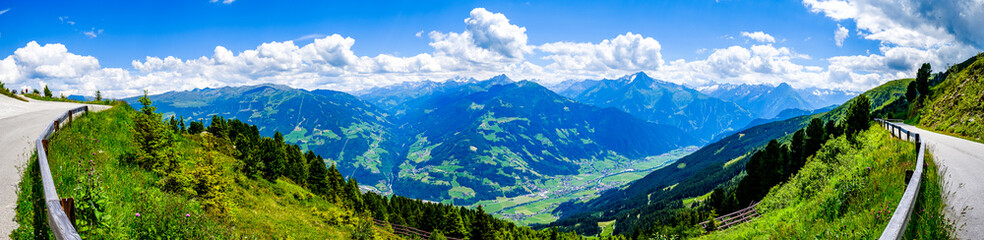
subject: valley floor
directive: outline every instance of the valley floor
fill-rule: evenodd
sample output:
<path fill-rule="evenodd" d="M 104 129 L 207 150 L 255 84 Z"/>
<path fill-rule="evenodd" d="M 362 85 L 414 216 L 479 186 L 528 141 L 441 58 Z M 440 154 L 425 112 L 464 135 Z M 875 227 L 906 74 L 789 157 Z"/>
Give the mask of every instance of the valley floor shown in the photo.
<path fill-rule="evenodd" d="M 641 178 L 654 170 L 673 165 L 679 159 L 697 150 L 697 146 L 682 148 L 660 155 L 632 161 L 626 164 L 615 164 L 599 167 L 590 173 L 585 174 L 557 177 L 535 187 L 541 192 L 509 198 L 500 197 L 494 200 L 488 200 L 475 203 L 471 207 L 483 206 L 486 211 L 495 215 L 524 225 L 537 224 L 547 224 L 559 218 L 551 213 L 562 203 L 572 200 L 587 201 L 596 197 L 603 191 L 614 188 L 622 187 L 631 182 Z"/>

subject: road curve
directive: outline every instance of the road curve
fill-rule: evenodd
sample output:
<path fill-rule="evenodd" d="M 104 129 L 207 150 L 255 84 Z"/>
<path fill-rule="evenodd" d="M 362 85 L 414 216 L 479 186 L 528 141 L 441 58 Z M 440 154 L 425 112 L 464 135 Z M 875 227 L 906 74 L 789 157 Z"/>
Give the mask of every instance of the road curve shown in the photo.
<path fill-rule="evenodd" d="M 18 227 L 17 223 L 13 221 L 15 213 L 17 195 L 16 190 L 21 177 L 21 171 L 36 148 L 34 144 L 36 139 L 40 136 L 42 129 L 51 121 L 68 110 L 84 104 L 29 100 L 31 102 L 23 102 L 0 95 L 0 239 L 6 239 L 11 231 Z M 90 105 L 90 110 L 101 110 L 109 107 L 98 105 Z"/>
<path fill-rule="evenodd" d="M 944 194 L 949 193 L 946 212 L 947 218 L 956 219 L 958 228 L 956 237 L 960 239 L 984 239 L 984 197 L 984 148 L 984 144 L 929 131 L 910 125 L 900 124 L 904 129 L 920 134 L 921 139 L 926 143 L 928 151 L 934 155 L 936 163 L 942 167 L 946 185 L 943 190 Z"/>

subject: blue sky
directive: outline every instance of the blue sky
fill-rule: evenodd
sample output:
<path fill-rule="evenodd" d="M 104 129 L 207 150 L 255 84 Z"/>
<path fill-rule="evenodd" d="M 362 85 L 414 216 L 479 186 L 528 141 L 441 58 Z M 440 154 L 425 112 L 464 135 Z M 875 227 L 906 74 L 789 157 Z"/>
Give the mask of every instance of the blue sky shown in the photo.
<path fill-rule="evenodd" d="M 929 62 L 939 65 L 955 62 L 979 52 L 981 32 L 972 23 L 982 22 L 981 3 L 969 1 L 906 2 L 917 10 L 894 7 L 899 2 L 885 1 L 520 1 L 473 2 L 465 1 L 419 1 L 362 3 L 358 1 L 250 1 L 217 2 L 201 1 L 21 1 L 0 3 L 0 80 L 10 86 L 35 88 L 43 84 L 58 85 L 54 90 L 74 94 L 102 89 L 110 95 L 128 96 L 149 88 L 152 92 L 272 82 L 310 89 L 325 88 L 349 91 L 407 81 L 442 80 L 457 76 L 483 78 L 503 73 L 515 79 L 535 79 L 547 84 L 569 79 L 610 78 L 641 70 L 665 80 L 696 87 L 719 83 L 777 84 L 786 81 L 794 86 L 861 90 L 895 78 L 909 76 L 917 63 Z M 934 18 L 932 14 L 961 13 L 966 17 Z M 834 35 L 847 33 L 839 45 Z M 228 51 L 229 59 L 218 56 Z"/>

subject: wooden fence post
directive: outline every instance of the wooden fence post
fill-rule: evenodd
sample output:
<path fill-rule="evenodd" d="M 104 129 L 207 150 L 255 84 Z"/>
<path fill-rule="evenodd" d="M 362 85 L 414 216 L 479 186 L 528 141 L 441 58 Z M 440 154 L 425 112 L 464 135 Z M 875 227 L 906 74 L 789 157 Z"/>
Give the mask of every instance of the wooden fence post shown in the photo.
<path fill-rule="evenodd" d="M 60 121 L 56 120 L 54 122 L 54 128 L 53 128 L 54 130 L 52 131 L 58 131 L 60 123 Z"/>
<path fill-rule="evenodd" d="M 44 139 L 40 140 L 42 141 L 42 145 L 46 155 L 48 154 L 48 141 L 50 140 Z"/>
<path fill-rule="evenodd" d="M 65 212 L 69 220 L 72 224 L 74 227 L 75 223 L 75 218 L 76 220 L 75 211 L 74 198 L 61 198 L 60 201 L 62 208 Z"/>

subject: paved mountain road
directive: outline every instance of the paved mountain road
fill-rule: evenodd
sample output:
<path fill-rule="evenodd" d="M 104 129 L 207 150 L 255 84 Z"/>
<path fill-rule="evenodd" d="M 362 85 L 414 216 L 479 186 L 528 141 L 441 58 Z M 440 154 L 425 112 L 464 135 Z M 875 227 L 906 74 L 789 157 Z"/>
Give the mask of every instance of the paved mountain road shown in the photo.
<path fill-rule="evenodd" d="M 0 239 L 6 239 L 11 231 L 19 226 L 13 221 L 17 195 L 16 190 L 21 177 L 21 171 L 26 165 L 27 161 L 33 153 L 35 148 L 34 142 L 40 135 L 42 129 L 51 121 L 68 110 L 83 105 L 74 103 L 52 102 L 30 100 L 30 102 L 24 102 L 0 95 Z M 108 108 L 107 106 L 97 105 L 89 105 L 91 110 L 96 111 Z"/>
<path fill-rule="evenodd" d="M 984 239 L 984 144 L 929 131 L 911 125 L 899 124 L 904 128 L 912 132 L 918 133 L 927 145 L 927 150 L 933 154 L 937 163 L 945 169 L 944 177 L 946 184 L 943 189 L 944 193 L 949 193 L 946 212 L 948 218 L 957 220 L 957 238 L 962 239 Z"/>

